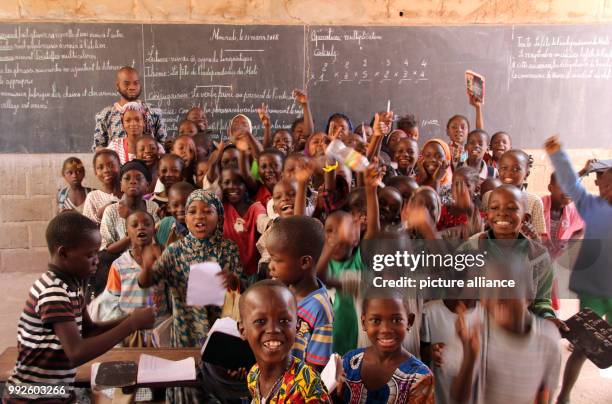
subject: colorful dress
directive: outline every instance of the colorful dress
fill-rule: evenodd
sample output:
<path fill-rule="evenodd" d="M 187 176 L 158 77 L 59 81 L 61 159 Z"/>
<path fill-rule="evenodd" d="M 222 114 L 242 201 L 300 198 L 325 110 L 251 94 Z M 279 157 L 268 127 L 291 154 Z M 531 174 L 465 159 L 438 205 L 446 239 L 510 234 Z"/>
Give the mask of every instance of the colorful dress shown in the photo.
<path fill-rule="evenodd" d="M 348 352 L 343 358 L 343 368 L 346 375 L 346 379 L 343 390 L 343 402 L 352 404 L 365 403 L 380 404 L 385 403 L 392 404 L 415 403 L 434 403 L 434 389 L 433 376 L 429 368 L 412 355 L 396 369 L 388 383 L 377 390 L 371 391 L 367 390 L 361 377 L 361 372 L 365 351 L 364 347 Z"/>
<path fill-rule="evenodd" d="M 279 386 L 275 388 L 270 393 L 265 401 L 266 404 L 274 404 L 289 403 L 293 404 L 312 403 L 331 403 L 328 393 L 318 374 L 314 371 L 306 364 L 293 356 L 292 362 L 289 368 L 285 373 Z M 262 398 L 259 393 L 258 382 L 260 372 L 259 367 L 256 363 L 251 369 L 247 377 L 247 382 L 248 388 L 253 398 L 251 404 L 258 404 L 263 403 Z"/>
<path fill-rule="evenodd" d="M 236 244 L 229 240 L 223 238 L 223 217 L 224 211 L 221 201 L 213 194 L 207 191 L 196 190 L 190 196 L 187 202 L 187 207 L 196 200 L 204 202 L 216 208 L 218 216 L 217 226 L 212 237 L 205 239 L 198 239 L 190 233 L 182 239 L 168 246 L 154 265 L 152 269 L 153 284 L 158 284 L 162 281 L 166 283 L 170 293 L 173 307 L 173 322 L 170 342 L 172 347 L 199 347 L 204 343 L 210 326 L 207 313 L 207 307 L 189 306 L 186 301 L 187 293 L 187 284 L 191 265 L 199 263 L 214 261 L 218 262 L 222 269 L 231 271 L 241 276 L 242 269 Z M 199 390 L 186 388 L 167 389 L 167 402 L 181 403 L 204 402 Z"/>

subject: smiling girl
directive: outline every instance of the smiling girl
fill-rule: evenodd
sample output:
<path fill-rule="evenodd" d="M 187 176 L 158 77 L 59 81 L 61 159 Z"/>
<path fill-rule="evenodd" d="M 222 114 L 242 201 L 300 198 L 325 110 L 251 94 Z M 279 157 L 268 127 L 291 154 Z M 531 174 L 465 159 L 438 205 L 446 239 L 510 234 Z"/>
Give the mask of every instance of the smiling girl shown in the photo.
<path fill-rule="evenodd" d="M 346 379 L 343 384 L 341 394 L 343 403 L 359 403 L 363 402 L 388 403 L 434 403 L 434 390 L 433 375 L 428 367 L 402 347 L 402 343 L 415 318 L 414 314 L 408 312 L 401 297 L 393 295 L 385 296 L 379 291 L 367 293 L 363 303 L 361 320 L 363 328 L 372 344 L 368 347 L 356 349 L 347 353 L 342 360 Z"/>

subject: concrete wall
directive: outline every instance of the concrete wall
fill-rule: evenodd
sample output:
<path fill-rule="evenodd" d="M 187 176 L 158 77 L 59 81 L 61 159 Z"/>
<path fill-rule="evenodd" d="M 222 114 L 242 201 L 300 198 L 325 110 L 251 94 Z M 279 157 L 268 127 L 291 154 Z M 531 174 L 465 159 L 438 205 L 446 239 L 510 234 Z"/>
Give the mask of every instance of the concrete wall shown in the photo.
<path fill-rule="evenodd" d="M 372 25 L 441 25 L 446 24 L 579 23 L 612 22 L 612 2 L 605 0 L 455 0 L 451 1 L 437 0 L 257 0 L 123 0 L 0 0 L 0 20 L 13 22 L 26 20 L 47 21 L 138 22 L 240 23 L 249 24 L 349 24 Z M 44 235 L 46 223 L 56 212 L 55 195 L 62 182 L 59 172 L 62 162 L 69 155 L 54 155 L 48 154 L 26 155 L 0 154 L 0 176 L 4 184 L 0 189 L 0 272 L 22 271 L 39 272 L 43 270 L 47 257 Z M 529 181 L 531 190 L 540 194 L 545 194 L 550 168 L 542 150 L 528 150 L 535 156 L 535 166 Z M 612 158 L 612 149 L 572 150 L 571 155 L 577 168 L 588 158 Z M 81 155 L 87 170 L 85 185 L 96 186 L 90 154 Z M 589 188 L 594 189 L 589 179 Z"/>

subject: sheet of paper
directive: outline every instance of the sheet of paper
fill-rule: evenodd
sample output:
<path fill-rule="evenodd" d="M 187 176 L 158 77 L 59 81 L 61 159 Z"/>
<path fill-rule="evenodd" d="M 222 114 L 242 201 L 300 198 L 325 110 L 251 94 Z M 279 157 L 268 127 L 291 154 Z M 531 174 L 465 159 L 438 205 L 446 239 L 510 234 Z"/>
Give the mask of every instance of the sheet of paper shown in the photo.
<path fill-rule="evenodd" d="M 206 340 L 201 349 L 201 353 L 203 354 L 209 341 L 214 332 L 219 332 L 230 335 L 240 338 L 241 336 L 238 330 L 236 321 L 229 317 L 224 317 L 216 320 L 213 325 L 210 329 Z"/>
<path fill-rule="evenodd" d="M 226 290 L 223 286 L 221 277 L 216 275 L 222 271 L 219 264 L 215 262 L 207 262 L 203 263 L 190 265 L 190 271 L 188 280 L 187 297 L 187 305 L 200 306 L 210 305 L 223 306 Z"/>
<path fill-rule="evenodd" d="M 321 373 L 321 379 L 327 388 L 328 392 L 332 392 L 336 389 L 337 385 L 336 375 L 337 371 L 337 360 L 340 358 L 338 354 L 333 353 L 330 358 L 327 364 Z"/>
<path fill-rule="evenodd" d="M 193 357 L 189 357 L 179 361 L 173 361 L 145 354 L 141 354 L 138 365 L 137 384 L 179 381 L 196 380 L 195 362 Z"/>

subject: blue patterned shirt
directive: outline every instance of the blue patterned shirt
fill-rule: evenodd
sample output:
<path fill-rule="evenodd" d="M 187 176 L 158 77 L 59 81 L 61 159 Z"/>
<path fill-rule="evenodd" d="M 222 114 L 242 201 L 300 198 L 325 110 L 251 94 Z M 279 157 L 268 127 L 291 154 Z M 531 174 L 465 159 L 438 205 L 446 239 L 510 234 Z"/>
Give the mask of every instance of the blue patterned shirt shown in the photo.
<path fill-rule="evenodd" d="M 311 365 L 320 366 L 325 366 L 329 360 L 332 350 L 333 310 L 328 292 L 323 284 L 318 280 L 320 288 L 314 291 L 298 303 L 297 311 L 298 329 L 295 342 L 292 353 L 296 357 Z"/>

